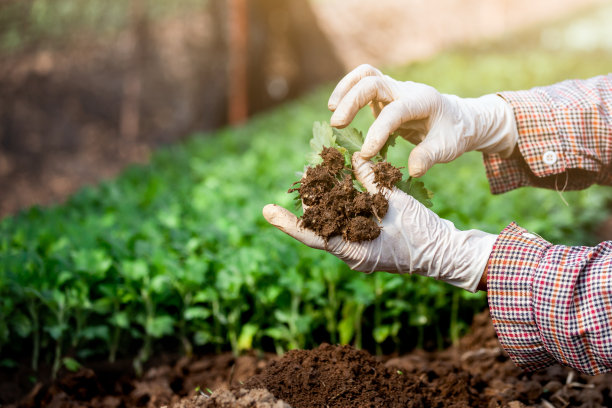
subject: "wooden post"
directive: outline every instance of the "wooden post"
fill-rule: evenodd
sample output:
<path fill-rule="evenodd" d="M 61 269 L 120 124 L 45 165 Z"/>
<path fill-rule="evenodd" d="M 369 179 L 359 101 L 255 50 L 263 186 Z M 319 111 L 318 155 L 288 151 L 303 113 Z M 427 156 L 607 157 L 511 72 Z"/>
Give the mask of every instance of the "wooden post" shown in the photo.
<path fill-rule="evenodd" d="M 248 39 L 247 0 L 228 0 L 228 35 L 229 39 L 228 44 L 229 49 L 228 62 L 228 120 L 231 125 L 238 124 L 246 120 L 248 113 L 247 74 L 247 41 Z"/>
<path fill-rule="evenodd" d="M 147 35 L 147 5 L 146 0 L 132 0 L 130 11 L 131 15 L 128 40 L 129 42 L 129 60 L 127 70 L 124 76 L 123 85 L 123 96 L 120 114 L 120 119 L 119 130 L 122 138 L 126 140 L 133 141 L 137 139 L 140 132 L 140 111 L 142 88 L 142 71 L 147 44 L 145 42 L 148 40 Z"/>

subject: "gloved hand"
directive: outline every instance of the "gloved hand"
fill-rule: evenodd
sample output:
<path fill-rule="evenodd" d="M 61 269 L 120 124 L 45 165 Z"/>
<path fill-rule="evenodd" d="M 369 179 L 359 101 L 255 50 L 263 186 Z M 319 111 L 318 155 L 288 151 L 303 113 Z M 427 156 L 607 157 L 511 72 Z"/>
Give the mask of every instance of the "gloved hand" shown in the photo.
<path fill-rule="evenodd" d="M 369 273 L 376 271 L 384 271 L 396 273 L 417 273 L 438 279 L 475 293 L 497 236 L 476 230 L 463 231 L 457 230 L 451 222 L 440 218 L 413 198 L 395 187 L 391 190 L 377 187 L 372 169 L 373 163 L 360 157 L 359 153 L 354 153 L 352 160 L 355 176 L 370 193 L 381 191 L 389 201 L 389 209 L 382 221 L 382 232 L 375 240 L 357 243 L 345 241 L 339 236 L 331 238 L 326 245 L 323 239 L 310 230 L 302 228 L 300 220 L 289 211 L 279 206 L 271 204 L 264 207 L 263 214 L 267 221 L 292 237 L 313 248 L 326 250 L 341 259 L 352 269 Z"/>
<path fill-rule="evenodd" d="M 361 65 L 345 76 L 338 84 L 329 99 L 328 108 L 334 112 L 330 121 L 332 126 L 341 128 L 347 126 L 362 107 L 370 103 L 376 119 L 369 130 L 361 151 L 361 157 L 368 159 L 376 155 L 386 142 L 390 134 L 395 131 L 414 144 L 418 144 L 411 152 L 408 163 L 408 169 L 411 176 L 420 177 L 435 164 L 450 162 L 465 152 L 475 150 L 487 153 L 498 153 L 505 158 L 511 154 L 518 141 L 518 133 L 512 108 L 498 95 L 486 95 L 479 98 L 462 98 L 452 95 L 441 94 L 435 89 L 424 84 L 397 81 L 368 65 Z"/>

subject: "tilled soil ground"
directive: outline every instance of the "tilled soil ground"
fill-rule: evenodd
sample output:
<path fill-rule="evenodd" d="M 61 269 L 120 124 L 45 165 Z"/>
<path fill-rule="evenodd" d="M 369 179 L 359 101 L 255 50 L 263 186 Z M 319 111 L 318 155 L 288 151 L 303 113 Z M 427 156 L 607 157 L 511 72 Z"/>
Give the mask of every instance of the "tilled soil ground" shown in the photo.
<path fill-rule="evenodd" d="M 497 341 L 488 313 L 475 316 L 472 331 L 455 346 L 440 352 L 417 351 L 401 356 L 374 357 L 368 353 L 348 346 L 322 345 L 314 350 L 293 350 L 280 357 L 270 354 L 260 355 L 252 354 L 236 358 L 227 354 L 180 360 L 151 368 L 140 378 L 107 368 L 84 368 L 76 373 L 66 373 L 53 384 L 37 383 L 28 395 L 12 406 L 28 407 L 41 406 L 66 407 L 167 407 L 178 408 L 207 407 L 269 407 L 273 408 L 302 407 L 502 407 L 612 407 L 612 374 L 589 377 L 559 366 L 554 366 L 536 373 L 524 373 L 512 363 Z M 8 402 L 2 394 L 12 386 L 6 381 L 0 388 L 0 407 Z"/>

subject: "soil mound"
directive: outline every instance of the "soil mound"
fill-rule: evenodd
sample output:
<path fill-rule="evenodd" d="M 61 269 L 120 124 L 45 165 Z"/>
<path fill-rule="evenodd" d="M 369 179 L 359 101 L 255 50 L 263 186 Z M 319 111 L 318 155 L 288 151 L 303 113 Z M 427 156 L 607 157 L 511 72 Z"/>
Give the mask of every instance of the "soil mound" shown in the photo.
<path fill-rule="evenodd" d="M 464 403 L 473 406 L 481 401 L 476 397 L 471 395 L 466 382 L 467 375 L 448 374 L 448 386 L 432 387 L 427 376 L 404 372 L 394 367 L 387 366 L 364 351 L 348 346 L 336 346 L 324 344 L 312 350 L 293 350 L 285 354 L 282 359 L 270 363 L 265 370 L 245 383 L 245 388 L 266 388 L 275 396 L 285 401 L 295 408 L 323 407 L 328 406 L 341 407 L 412 407 L 437 406 L 444 398 L 452 396 L 454 403 Z"/>

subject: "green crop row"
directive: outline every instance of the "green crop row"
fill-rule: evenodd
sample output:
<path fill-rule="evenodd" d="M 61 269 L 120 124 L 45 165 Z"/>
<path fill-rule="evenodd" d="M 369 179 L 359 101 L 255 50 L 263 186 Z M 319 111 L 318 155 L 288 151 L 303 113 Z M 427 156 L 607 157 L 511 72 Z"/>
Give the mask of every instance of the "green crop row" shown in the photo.
<path fill-rule="evenodd" d="M 407 349 L 416 345 L 441 345 L 460 334 L 475 311 L 485 306 L 485 295 L 472 295 L 421 277 L 380 273 L 365 275 L 352 271 L 331 255 L 305 247 L 268 225 L 260 214 L 263 206 L 271 201 L 293 209 L 293 197 L 285 193 L 304 164 L 313 121 L 327 119 L 326 102 L 329 86 L 307 97 L 257 117 L 244 126 L 196 136 L 185 143 L 159 150 L 148 165 L 129 168 L 116 179 L 81 190 L 64 204 L 44 209 L 35 207 L 0 222 L 0 364 L 8 367 L 28 357 L 34 369 L 44 362 L 57 370 L 61 365 L 94 358 L 133 357 L 137 369 L 156 351 L 182 349 L 186 352 L 232 349 L 236 353 L 252 348 L 281 350 L 309 347 L 322 341 L 349 343 L 378 350 Z M 423 181 L 435 193 L 433 210 L 464 228 L 480 228 L 496 234 L 513 220 L 559 244 L 592 243 L 592 230 L 606 215 L 605 207 L 610 195 L 602 187 L 564 195 L 568 207 L 556 192 L 525 188 L 500 196 L 491 196 L 479 154 L 468 154 L 451 164 L 435 166 Z M 470 51 L 447 54 L 394 72 L 395 77 L 430 83 L 445 92 L 469 95 L 554 82 L 565 76 L 592 76 L 612 61 L 597 56 L 579 55 L 532 54 L 522 51 L 498 53 Z M 407 158 L 408 144 L 400 141 L 390 154 L 390 160 L 401 166 Z M 356 126 L 365 130 L 371 121 L 368 111 L 358 116 Z M 576 66 L 578 56 L 584 65 Z"/>

